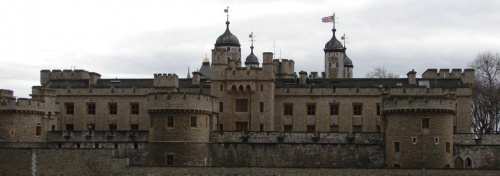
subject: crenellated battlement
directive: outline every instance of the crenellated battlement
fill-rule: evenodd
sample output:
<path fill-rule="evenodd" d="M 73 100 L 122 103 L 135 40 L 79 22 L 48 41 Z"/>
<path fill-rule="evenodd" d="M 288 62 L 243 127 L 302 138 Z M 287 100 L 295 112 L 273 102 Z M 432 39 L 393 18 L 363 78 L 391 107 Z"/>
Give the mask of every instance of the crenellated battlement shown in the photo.
<path fill-rule="evenodd" d="M 437 69 L 428 69 L 422 74 L 422 78 L 433 79 L 455 78 L 461 78 L 463 83 L 468 84 L 473 84 L 474 81 L 475 71 L 474 69 L 464 69 L 462 72 L 462 69 L 451 69 L 450 73 L 450 69 L 441 68 L 443 69 L 439 69 L 439 73 Z"/>
<path fill-rule="evenodd" d="M 167 73 L 169 74 L 163 73 L 157 73 L 155 74 L 154 75 L 154 86 L 157 87 L 173 87 L 178 88 L 178 76 L 174 73 Z"/>
<path fill-rule="evenodd" d="M 283 59 L 281 59 L 281 61 L 278 59 L 274 59 L 273 61 L 274 67 L 274 71 L 277 76 L 275 77 L 282 79 L 284 79 L 293 78 L 295 73 L 294 67 L 294 63 L 295 64 L 293 60 Z"/>
<path fill-rule="evenodd" d="M 456 100 L 452 95 L 448 96 L 389 96 L 383 100 L 383 113 L 404 112 L 420 112 L 424 111 L 441 112 L 455 112 Z"/>
<path fill-rule="evenodd" d="M 19 98 L 17 99 L 4 99 L 0 100 L 0 112 L 13 112 L 34 113 L 41 113 L 45 112 L 45 103 L 41 101 L 35 101 L 31 99 L 23 98 Z"/>
<path fill-rule="evenodd" d="M 40 75 L 40 82 L 43 86 L 51 80 L 64 79 L 85 79 L 89 80 L 89 84 L 95 84 L 96 81 L 101 78 L 101 75 L 97 73 L 93 72 L 89 72 L 85 70 L 78 69 L 72 70 L 66 70 L 55 69 L 51 70 L 41 70 Z"/>

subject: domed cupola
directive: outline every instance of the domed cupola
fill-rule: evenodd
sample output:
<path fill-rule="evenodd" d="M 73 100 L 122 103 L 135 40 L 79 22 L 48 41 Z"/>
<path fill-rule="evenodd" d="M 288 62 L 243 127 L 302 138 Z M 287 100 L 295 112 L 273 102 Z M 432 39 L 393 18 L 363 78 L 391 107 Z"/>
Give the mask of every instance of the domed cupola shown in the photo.
<path fill-rule="evenodd" d="M 344 53 L 345 58 L 344 56 L 344 67 L 353 67 L 353 64 L 351 59 L 345 54 Z"/>
<path fill-rule="evenodd" d="M 237 37 L 230 32 L 229 27 L 230 22 L 228 21 L 226 21 L 226 30 L 222 35 L 217 38 L 215 45 L 216 47 L 221 46 L 230 46 L 239 47 L 241 46 Z"/>
<path fill-rule="evenodd" d="M 253 46 L 249 47 L 251 48 L 251 52 L 250 55 L 248 55 L 245 61 L 245 65 L 247 66 L 252 64 L 256 64 L 258 67 L 259 63 L 258 58 L 254 55 L 253 51 L 254 47 Z"/>
<path fill-rule="evenodd" d="M 324 51 L 327 52 L 338 52 L 345 51 L 345 49 L 341 42 L 337 39 L 335 35 L 336 29 L 334 28 L 331 30 L 333 31 L 333 35 L 331 39 L 325 45 Z"/>

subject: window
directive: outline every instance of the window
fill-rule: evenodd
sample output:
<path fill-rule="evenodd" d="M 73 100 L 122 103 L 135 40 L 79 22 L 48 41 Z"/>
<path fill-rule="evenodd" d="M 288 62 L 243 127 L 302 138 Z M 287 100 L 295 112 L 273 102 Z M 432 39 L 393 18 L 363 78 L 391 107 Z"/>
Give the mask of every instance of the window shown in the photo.
<path fill-rule="evenodd" d="M 339 104 L 330 104 L 330 115 L 338 115 L 339 113 Z"/>
<path fill-rule="evenodd" d="M 236 122 L 236 131 L 244 131 L 246 132 L 248 127 L 248 123 L 246 122 Z"/>
<path fill-rule="evenodd" d="M 15 130 L 11 129 L 10 131 L 10 135 L 11 137 L 15 136 Z M 54 130 L 53 129 L 53 131 L 54 131 Z"/>
<path fill-rule="evenodd" d="M 450 142 L 446 142 L 446 153 L 451 153 L 451 143 Z"/>
<path fill-rule="evenodd" d="M 219 131 L 223 131 L 224 130 L 223 125 L 224 124 L 218 124 L 218 129 Z"/>
<path fill-rule="evenodd" d="M 139 113 L 139 103 L 135 102 L 134 103 L 130 103 L 131 114 L 136 115 L 140 114 Z"/>
<path fill-rule="evenodd" d="M 167 155 L 166 158 L 166 165 L 169 166 L 173 166 L 173 155 Z"/>
<path fill-rule="evenodd" d="M 66 113 L 68 115 L 73 115 L 74 113 L 74 103 L 65 103 Z"/>
<path fill-rule="evenodd" d="M 436 145 L 439 144 L 439 137 L 435 137 L 435 141 L 434 141 Z"/>
<path fill-rule="evenodd" d="M 117 125 L 115 124 L 109 124 L 109 130 L 112 131 L 116 131 L 117 129 Z"/>
<path fill-rule="evenodd" d="M 236 112 L 248 112 L 248 99 L 236 99 Z"/>
<path fill-rule="evenodd" d="M 73 131 L 74 129 L 74 125 L 72 124 L 66 124 L 66 130 L 69 131 Z"/>
<path fill-rule="evenodd" d="M 291 125 L 284 125 L 284 131 L 287 132 L 292 132 L 293 130 L 293 126 Z"/>
<path fill-rule="evenodd" d="M 259 124 L 259 131 L 264 131 L 264 124 Z"/>
<path fill-rule="evenodd" d="M 118 143 L 114 143 L 114 148 L 119 148 L 119 147 Z"/>
<path fill-rule="evenodd" d="M 362 132 L 362 125 L 354 125 L 353 128 L 353 132 Z"/>
<path fill-rule="evenodd" d="M 315 125 L 307 125 L 307 132 L 313 133 L 317 131 L 316 130 Z"/>
<path fill-rule="evenodd" d="M 290 104 L 284 104 L 284 115 L 293 115 L 293 104 L 289 103 Z"/>
<path fill-rule="evenodd" d="M 95 143 L 94 149 L 95 148 L 99 148 L 99 143 Z"/>
<path fill-rule="evenodd" d="M 42 131 L 42 127 L 40 126 L 36 126 L 36 133 L 35 131 L 36 136 L 41 136 Z"/>
<path fill-rule="evenodd" d="M 109 114 L 114 115 L 118 114 L 117 113 L 117 103 L 110 103 L 108 104 Z"/>
<path fill-rule="evenodd" d="M 472 158 L 471 160 L 468 156 L 465 161 L 465 167 L 467 168 L 471 168 L 472 166 Z"/>
<path fill-rule="evenodd" d="M 219 112 L 223 112 L 224 110 L 223 102 L 219 102 Z"/>
<path fill-rule="evenodd" d="M 263 85 L 260 85 L 260 91 L 263 91 L 264 87 Z"/>
<path fill-rule="evenodd" d="M 381 131 L 381 126 L 380 125 L 376 125 L 376 131 L 379 132 Z"/>
<path fill-rule="evenodd" d="M 400 151 L 400 142 L 394 142 L 394 151 L 395 153 L 399 153 Z"/>
<path fill-rule="evenodd" d="M 138 143 L 134 143 L 134 149 L 138 149 Z"/>
<path fill-rule="evenodd" d="M 428 129 L 430 124 L 430 119 L 428 118 L 422 118 L 422 128 Z"/>
<path fill-rule="evenodd" d="M 353 106 L 353 115 L 362 115 L 362 104 L 356 104 L 354 105 Z"/>
<path fill-rule="evenodd" d="M 331 125 L 330 128 L 330 132 L 338 132 L 339 130 L 339 126 L 337 125 Z"/>
<path fill-rule="evenodd" d="M 415 144 L 417 143 L 417 137 L 412 137 L 412 143 Z"/>
<path fill-rule="evenodd" d="M 131 130 L 139 130 L 139 125 L 137 124 L 131 124 L 130 127 Z"/>
<path fill-rule="evenodd" d="M 260 112 L 264 112 L 264 102 L 260 102 L 259 104 L 260 106 L 259 110 L 260 108 Z"/>
<path fill-rule="evenodd" d="M 89 103 L 85 104 L 87 105 L 87 114 L 90 115 L 95 115 L 96 113 L 96 104 L 94 103 Z"/>
<path fill-rule="evenodd" d="M 197 117 L 191 117 L 191 124 L 190 122 L 191 127 L 192 127 L 196 128 L 197 126 Z"/>
<path fill-rule="evenodd" d="M 376 115 L 379 116 L 381 115 L 381 111 L 380 104 L 377 103 L 376 106 Z"/>
<path fill-rule="evenodd" d="M 172 116 L 168 116 L 167 119 L 167 127 L 174 127 L 174 117 Z"/>
<path fill-rule="evenodd" d="M 315 112 L 316 108 L 315 104 L 311 103 L 309 104 L 307 104 L 307 115 L 315 115 Z"/>
<path fill-rule="evenodd" d="M 220 88 L 220 92 L 224 91 L 223 90 L 223 85 L 221 83 Z"/>

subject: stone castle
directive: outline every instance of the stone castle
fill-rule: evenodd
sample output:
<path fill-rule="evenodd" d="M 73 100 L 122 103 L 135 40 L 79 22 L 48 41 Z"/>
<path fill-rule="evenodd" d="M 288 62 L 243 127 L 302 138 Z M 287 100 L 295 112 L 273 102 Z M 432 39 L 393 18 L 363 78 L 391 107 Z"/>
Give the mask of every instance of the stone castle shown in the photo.
<path fill-rule="evenodd" d="M 230 32 L 227 20 L 225 33 L 218 37 L 212 50 L 211 62 L 206 57 L 200 69 L 187 78 L 182 78 L 172 73 L 157 73 L 150 79 L 102 79 L 100 74 L 83 70 L 42 70 L 40 74 L 40 85 L 32 88 L 32 99 L 14 98 L 12 90 L 0 90 L 0 175 L 57 175 L 66 174 L 91 175 L 210 173 L 251 173 L 286 174 L 289 169 L 295 174 L 336 173 L 367 174 L 362 172 L 386 174 L 420 174 L 423 167 L 432 173 L 475 174 L 495 175 L 500 167 L 500 136 L 492 135 L 477 136 L 471 133 L 471 87 L 474 82 L 474 69 L 427 69 L 419 79 L 415 71 L 409 71 L 406 78 L 353 78 L 353 62 L 346 54 L 346 49 L 336 37 L 334 27 L 333 36 L 324 47 L 325 67 L 324 72 L 296 72 L 293 60 L 275 59 L 272 52 L 263 52 L 262 61 L 253 52 L 253 43 L 250 54 L 243 62 L 238 38 Z"/>

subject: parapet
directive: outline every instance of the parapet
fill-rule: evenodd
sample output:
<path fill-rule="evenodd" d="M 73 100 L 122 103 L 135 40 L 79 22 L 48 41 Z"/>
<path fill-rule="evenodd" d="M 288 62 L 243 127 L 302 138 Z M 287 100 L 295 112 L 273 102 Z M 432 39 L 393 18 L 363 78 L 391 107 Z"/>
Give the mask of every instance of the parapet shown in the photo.
<path fill-rule="evenodd" d="M 89 72 L 85 70 L 78 69 L 72 70 L 61 70 L 53 69 L 52 71 L 50 70 L 41 70 L 40 75 L 40 82 L 43 86 L 51 80 L 64 79 L 87 79 L 87 80 L 92 78 L 94 80 L 100 79 L 100 74 L 93 72 Z"/>
<path fill-rule="evenodd" d="M 281 59 L 281 61 L 278 59 L 274 59 L 273 62 L 274 67 L 274 71 L 277 76 L 275 77 L 280 78 L 293 78 L 293 77 L 295 73 L 294 66 L 294 62 L 293 60 L 285 59 Z"/>
<path fill-rule="evenodd" d="M 423 111 L 432 112 L 455 112 L 455 107 L 456 101 L 453 96 L 391 96 L 383 99 L 383 113 L 408 112 L 425 112 Z"/>
<path fill-rule="evenodd" d="M 5 98 L 9 99 L 10 98 L 14 98 L 14 92 L 12 90 L 4 89 L 0 89 L 0 99 Z"/>
<path fill-rule="evenodd" d="M 41 113 L 45 112 L 45 106 L 44 102 L 31 100 L 32 99 L 22 98 L 18 98 L 17 100 L 15 99 L 4 99 L 0 100 L 0 112 L 13 112 L 32 113 Z"/>
<path fill-rule="evenodd" d="M 422 78 L 427 79 L 435 79 L 454 78 L 460 78 L 464 84 L 468 85 L 472 85 L 474 83 L 475 71 L 474 69 L 464 69 L 462 73 L 462 69 L 455 69 L 457 68 L 451 70 L 449 69 L 440 69 L 439 72 L 435 69 L 429 69 L 425 71 L 422 75 Z"/>
<path fill-rule="evenodd" d="M 178 88 L 178 76 L 175 74 L 171 73 L 165 74 L 167 73 L 160 74 L 162 73 L 156 73 L 158 74 L 154 74 L 154 86 L 157 87 L 171 87 Z"/>
<path fill-rule="evenodd" d="M 149 113 L 158 113 L 167 112 L 184 113 L 193 112 L 197 113 L 212 114 L 212 110 L 213 111 L 218 109 L 214 107 L 216 98 L 212 96 L 202 94 L 194 93 L 182 93 L 178 92 L 176 93 L 154 93 L 148 94 L 147 100 L 150 105 Z"/>

